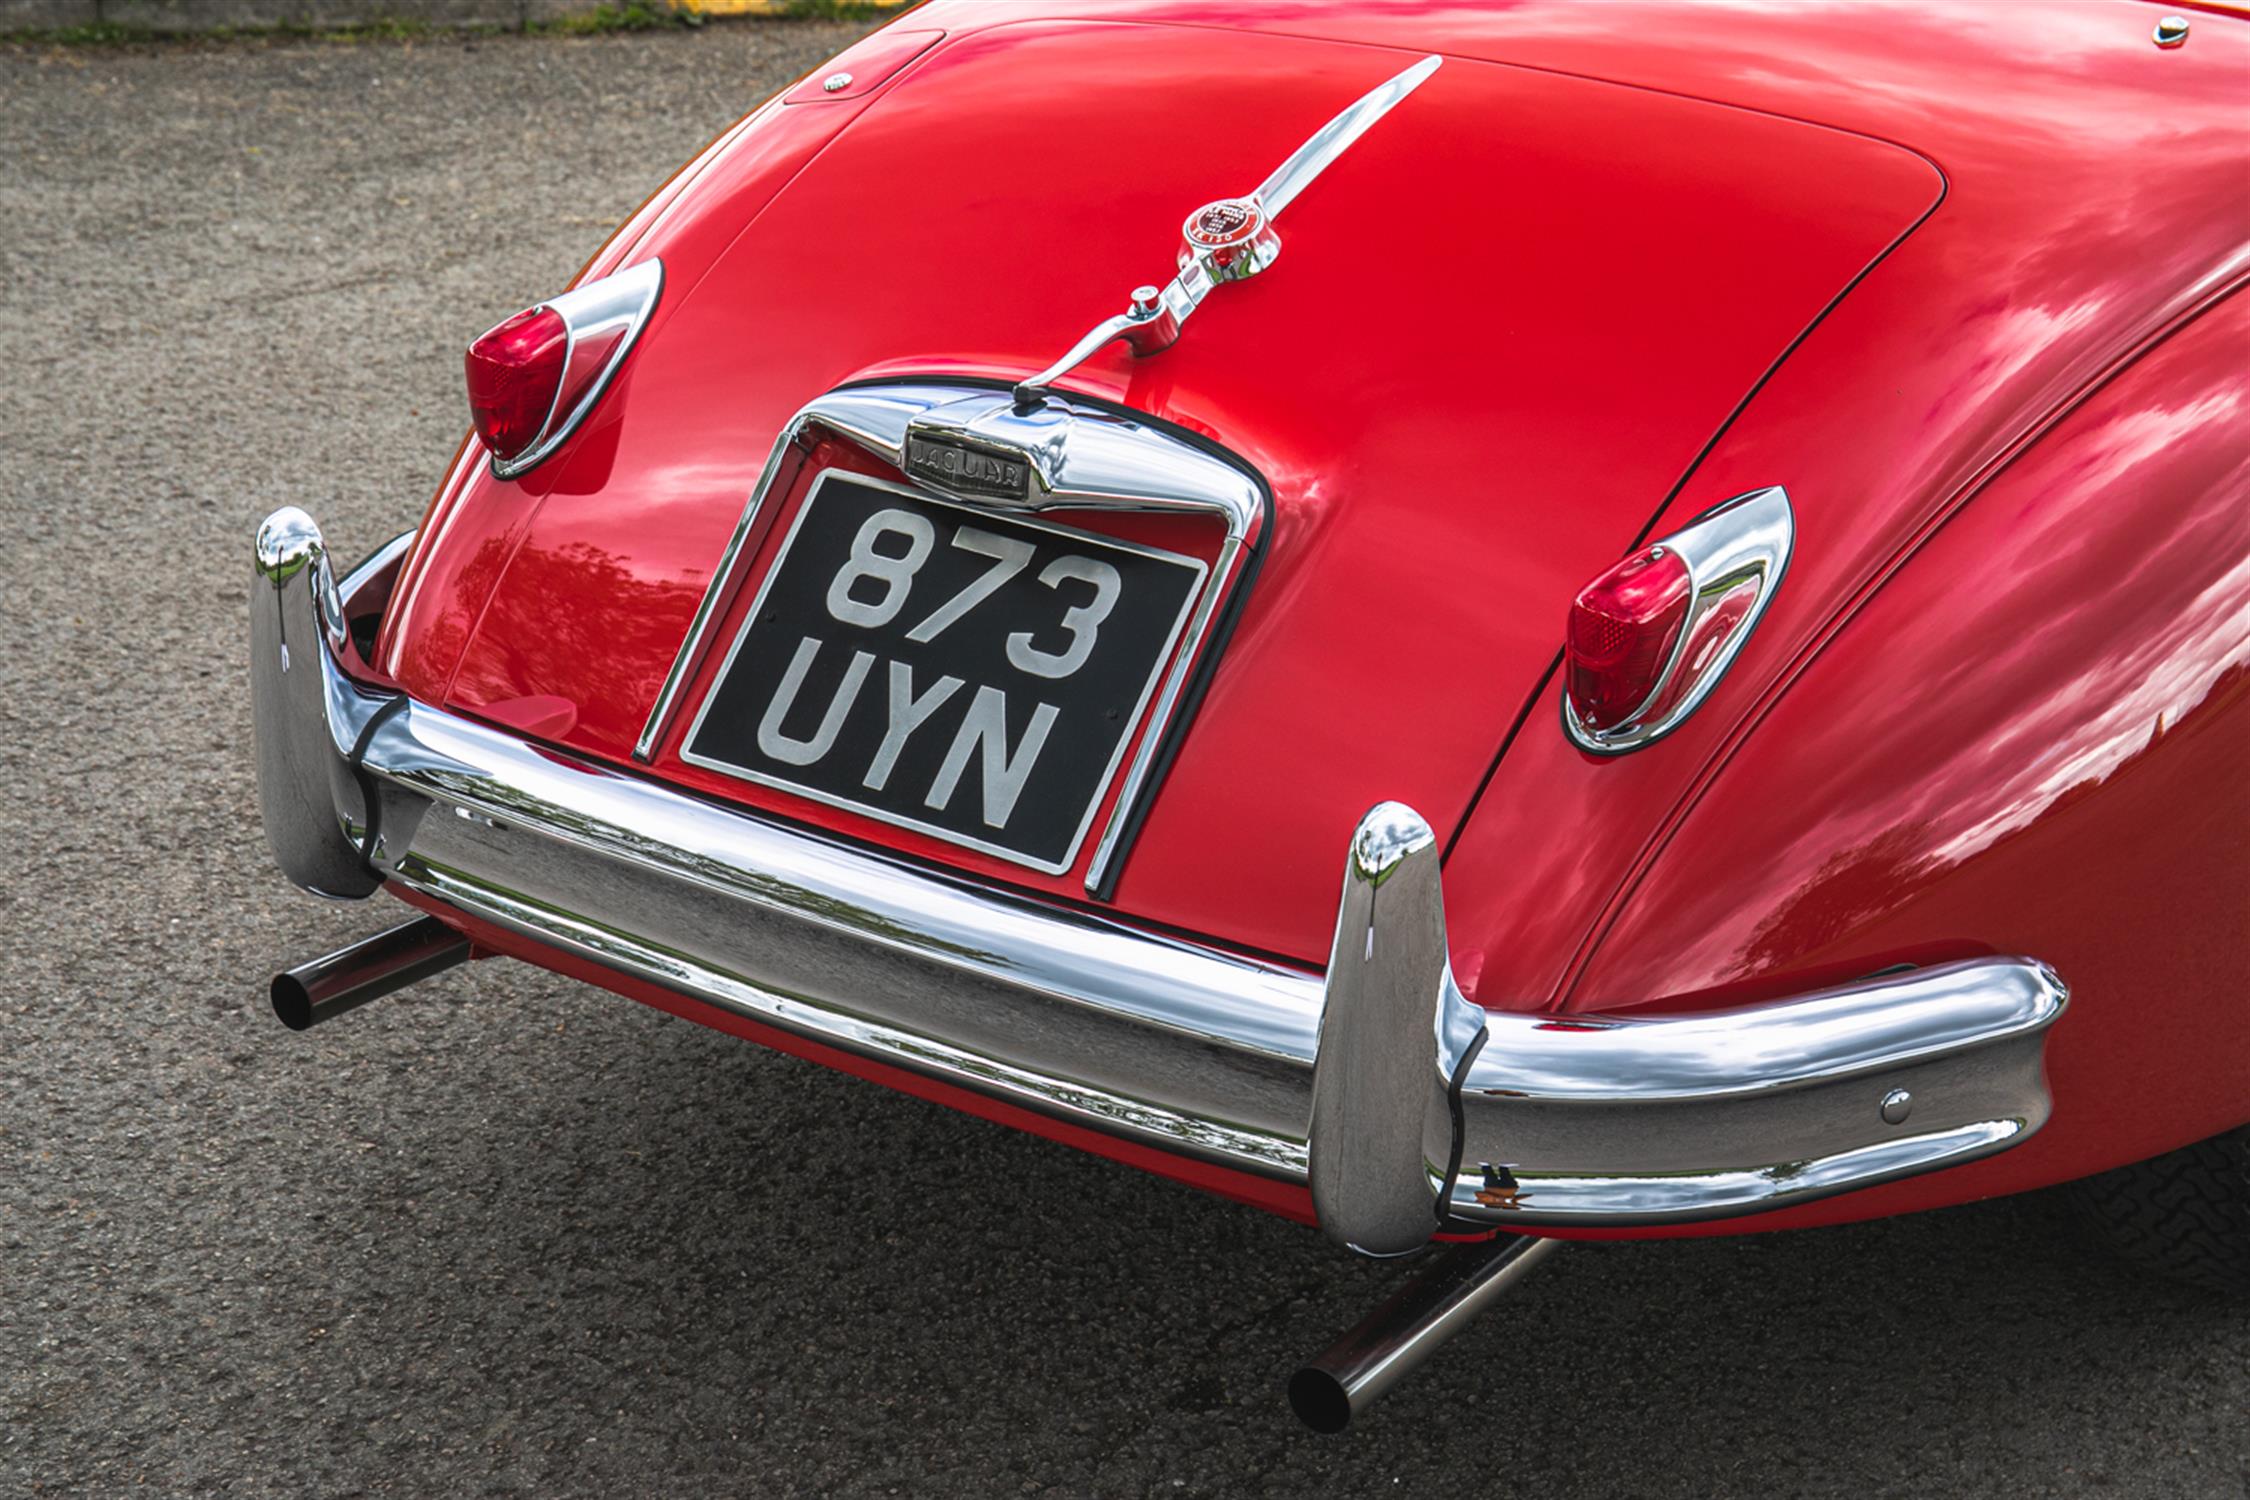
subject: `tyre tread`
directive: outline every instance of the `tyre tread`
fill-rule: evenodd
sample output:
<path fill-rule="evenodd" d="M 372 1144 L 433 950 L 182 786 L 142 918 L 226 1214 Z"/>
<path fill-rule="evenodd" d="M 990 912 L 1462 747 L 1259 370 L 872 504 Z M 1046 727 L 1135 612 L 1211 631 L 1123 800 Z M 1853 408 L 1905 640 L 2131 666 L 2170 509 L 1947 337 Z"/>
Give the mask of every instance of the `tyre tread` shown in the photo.
<path fill-rule="evenodd" d="M 2073 1197 L 2082 1218 L 2115 1253 L 2140 1269 L 2213 1291 L 2250 1295 L 2250 1127 L 2244 1127 L 2141 1163 L 2113 1170 L 2073 1185 Z"/>

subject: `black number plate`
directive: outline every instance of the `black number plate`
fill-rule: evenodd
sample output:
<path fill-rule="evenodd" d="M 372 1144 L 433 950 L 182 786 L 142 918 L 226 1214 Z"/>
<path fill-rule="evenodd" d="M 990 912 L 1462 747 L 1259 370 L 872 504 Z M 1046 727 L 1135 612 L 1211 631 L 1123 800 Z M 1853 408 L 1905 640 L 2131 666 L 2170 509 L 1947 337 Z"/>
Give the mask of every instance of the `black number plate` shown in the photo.
<path fill-rule="evenodd" d="M 1039 522 L 966 507 L 834 469 L 816 478 L 687 737 L 687 761 L 789 790 L 1056 874 L 1069 868 L 1182 627 L 1206 570 L 1202 561 Z"/>

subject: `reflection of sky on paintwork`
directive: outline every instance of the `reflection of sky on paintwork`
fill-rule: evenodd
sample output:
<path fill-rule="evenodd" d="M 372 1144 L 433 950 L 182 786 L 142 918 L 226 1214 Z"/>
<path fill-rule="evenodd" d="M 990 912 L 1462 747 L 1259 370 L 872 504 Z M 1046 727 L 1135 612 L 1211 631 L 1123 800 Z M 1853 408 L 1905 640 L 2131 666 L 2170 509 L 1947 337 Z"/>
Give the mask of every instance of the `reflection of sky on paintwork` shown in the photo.
<path fill-rule="evenodd" d="M 2232 475 L 2235 503 L 2209 503 L 2183 513 L 2177 530 L 2151 539 L 2149 548 L 2129 570 L 2070 600 L 2041 600 L 2052 621 L 2045 629 L 1997 647 L 1961 651 L 1953 679 L 1930 685 L 1949 702 L 2010 704 L 2012 716 L 1963 741 L 1962 754 L 1979 762 L 1977 773 L 1929 778 L 1921 805 L 1883 812 L 1881 823 L 1929 819 L 1961 829 L 1931 851 L 1933 857 L 1955 863 L 2030 824 L 2071 787 L 2108 776 L 2204 698 L 2224 671 L 2250 654 L 2250 545 L 2241 503 L 2249 458 Z M 2086 461 L 2058 479 L 2096 490 L 2128 483 L 2193 421 L 2231 418 L 2243 404 L 2240 391 L 2225 391 L 2181 409 L 2154 408 L 2129 412 L 2106 424 Z M 2032 521 L 2025 552 L 2061 561 L 2080 551 L 2082 521 L 2074 507 L 2054 507 Z M 2156 620 L 2153 632 L 2120 632 L 2116 599 L 2171 594 L 2198 576 L 2206 580 L 2177 612 Z M 2042 689 L 2037 707 L 2017 712 L 2023 693 L 2010 688 L 2073 658 L 2080 664 L 2066 681 Z M 2051 592 L 2055 573 L 2045 569 L 2018 575 L 2010 592 Z M 2001 616 L 2035 617 L 2037 610 L 2000 604 Z M 1990 774 L 1994 765 L 2015 768 L 2003 778 Z"/>
<path fill-rule="evenodd" d="M 661 512 L 684 507 L 691 515 L 704 516 L 717 498 L 730 498 L 738 509 L 747 504 L 770 448 L 770 440 L 747 435 L 738 446 L 720 446 L 720 451 L 701 457 L 668 454 L 637 467 L 632 478 L 633 510 L 643 526 L 652 530 L 661 525 Z"/>
<path fill-rule="evenodd" d="M 1827 79 L 1840 92 L 1936 109 L 1985 110 L 2031 67 L 2086 73 L 2113 64 L 2121 52 L 2150 50 L 2151 6 L 2008 3 L 1986 0 L 1949 6 L 1913 7 L 1890 2 L 1809 5 L 1805 0 L 1704 0 L 1694 5 L 1606 0 L 1464 0 L 1385 4 L 1360 17 L 1341 17 L 1332 0 L 1260 0 L 1249 18 L 1260 29 L 1373 37 L 1404 45 L 1411 35 L 1432 46 L 1458 46 L 1514 61 L 1545 64 L 1555 60 L 1544 48 L 1567 44 L 1576 55 L 1609 63 L 1607 71 L 1633 77 L 1622 64 L 1646 50 L 1661 49 L 1691 58 L 1698 77 L 1799 88 Z M 1897 41 L 1894 56 L 1869 55 L 1870 34 Z M 2161 118 L 2135 121 L 2141 131 L 2162 131 Z"/>
<path fill-rule="evenodd" d="M 2197 560 L 2235 559 L 2153 633 L 2117 638 L 2106 626 L 2111 601 L 2097 593 L 2065 611 L 2054 629 L 2095 637 L 2081 670 L 2031 712 L 2011 719 L 1982 744 L 1980 753 L 2020 768 L 2005 780 L 1985 783 L 1977 800 L 1988 810 L 1960 809 L 1975 820 L 1932 852 L 1937 858 L 1957 862 L 2030 823 L 2073 786 L 2105 778 L 2205 698 L 2224 671 L 2250 656 L 2250 558 L 2240 502 L 2248 461 L 2234 473 L 2236 504 L 2209 504 L 2183 517 L 2181 529 L 2157 543 L 2114 587 L 2122 594 L 2176 587 L 2176 579 L 2195 576 Z M 2233 423 L 2241 417 L 2242 393 L 2226 390 L 2180 409 L 2135 410 L 2107 425 L 2104 444 L 2073 477 L 2093 488 L 2130 482 L 2132 469 L 2158 456 L 2183 431 L 2206 422 Z M 2051 645 L 2034 641 L 1977 661 L 1980 678 L 1997 683 L 2054 661 Z M 2072 516 L 2060 510 L 2046 517 L 2040 541 L 2060 552 L 2072 548 Z"/>
<path fill-rule="evenodd" d="M 1977 400 L 1999 389 L 2047 349 L 2094 324 L 2106 301 L 2099 297 L 2064 305 L 2031 304 L 2002 307 L 1987 313 L 1974 343 L 1983 353 L 1965 365 L 1956 384 L 1943 395 L 1941 407 Z"/>
<path fill-rule="evenodd" d="M 1839 848 L 1878 857 L 1888 833 L 1901 828 L 1929 829 L 1938 837 L 1909 861 L 1925 878 L 2030 826 L 2070 791 L 2108 778 L 2203 701 L 2226 672 L 2250 659 L 2250 453 L 2245 453 L 2206 504 L 2181 509 L 2176 530 L 2150 537 L 2148 548 L 2123 573 L 2101 573 L 2102 555 L 2079 556 L 2088 546 L 2082 507 L 2056 506 L 2022 516 L 2021 554 L 2044 563 L 2009 576 L 1996 569 L 1979 583 L 1996 591 L 1987 618 L 2049 620 L 2043 629 L 2005 641 L 1959 632 L 1960 648 L 1932 671 L 1932 654 L 1916 652 L 1914 694 L 1971 713 L 1984 704 L 2008 715 L 1966 735 L 1900 800 L 1896 778 L 1875 769 L 1927 754 L 1927 714 L 1898 715 L 1888 730 L 1856 720 L 1803 753 L 1831 770 L 1807 805 L 1822 808 L 1820 837 L 1787 844 L 1769 888 L 1801 887 L 1815 901 L 1854 864 L 1832 857 Z M 2119 414 L 2079 447 L 2080 461 L 2042 474 L 2042 482 L 2098 495 L 2168 481 L 2154 462 L 2193 424 L 2241 422 L 2244 393 L 2234 388 L 2178 406 L 2139 408 Z M 2186 602 L 2168 617 L 2119 607 L 2119 601 L 2188 591 Z M 2022 688 L 2073 662 L 2069 677 L 2027 695 Z M 2048 598 L 2063 575 L 2079 586 L 2073 598 Z M 1910 684 L 1870 682 L 1872 692 L 1908 692 Z"/>

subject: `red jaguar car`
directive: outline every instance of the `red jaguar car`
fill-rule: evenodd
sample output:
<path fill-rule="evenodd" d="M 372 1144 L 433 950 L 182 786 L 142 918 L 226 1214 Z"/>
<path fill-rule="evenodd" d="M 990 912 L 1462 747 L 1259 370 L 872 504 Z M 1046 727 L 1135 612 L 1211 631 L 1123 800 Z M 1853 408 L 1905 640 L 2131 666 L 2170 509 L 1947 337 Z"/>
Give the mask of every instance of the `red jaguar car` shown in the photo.
<path fill-rule="evenodd" d="M 737 124 L 649 199 L 569 287 L 474 340 L 465 365 L 473 427 L 418 526 L 347 572 L 295 507 L 260 528 L 251 636 L 262 812 L 283 871 L 331 898 L 390 891 L 420 916 L 274 980 L 280 1017 L 300 1029 L 476 953 L 523 959 L 724 1030 L 1298 1219 L 1372 1256 L 1437 1250 L 1398 1296 L 1290 1382 L 1300 1413 L 1334 1429 L 1562 1241 L 1774 1229 L 1893 1214 L 2084 1179 L 2086 1213 L 2143 1263 L 2225 1287 L 2250 1276 L 2250 26 L 2211 7 L 1362 3 L 940 0 L 900 16 Z"/>

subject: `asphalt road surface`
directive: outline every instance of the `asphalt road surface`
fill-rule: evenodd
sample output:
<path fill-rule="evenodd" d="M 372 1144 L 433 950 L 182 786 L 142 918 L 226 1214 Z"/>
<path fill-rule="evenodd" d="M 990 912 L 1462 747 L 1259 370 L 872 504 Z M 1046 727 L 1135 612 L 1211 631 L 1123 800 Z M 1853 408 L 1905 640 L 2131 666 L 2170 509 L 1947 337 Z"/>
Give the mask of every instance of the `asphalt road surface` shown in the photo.
<path fill-rule="evenodd" d="M 2045 1198 L 1792 1236 L 1566 1250 L 1342 1439 L 1300 1432 L 1279 1398 L 1285 1373 L 1379 1298 L 1395 1273 L 1342 1259 L 1306 1230 L 786 1058 L 522 966 L 473 964 L 303 1036 L 279 1028 L 263 997 L 270 970 L 391 923 L 395 903 L 322 904 L 283 883 L 256 824 L 244 649 L 250 535 L 269 509 L 303 503 L 351 556 L 413 523 L 465 423 L 458 351 L 474 332 L 563 283 L 621 215 L 726 122 L 848 40 L 849 29 L 805 24 L 620 38 L 0 50 L 0 1195 L 0 1494 L 587 1495 L 2228 1495 L 2250 1488 L 2250 1311 L 2136 1283 L 2089 1259 Z"/>

